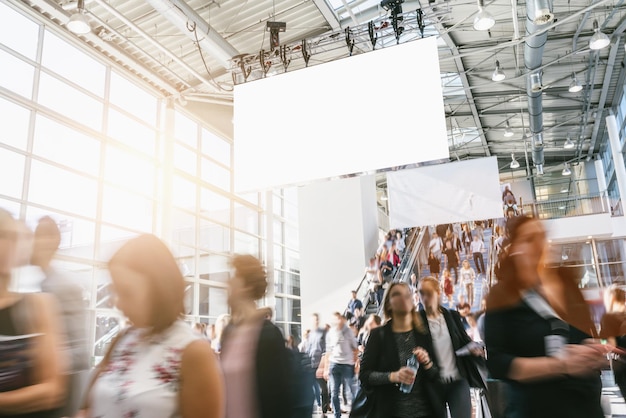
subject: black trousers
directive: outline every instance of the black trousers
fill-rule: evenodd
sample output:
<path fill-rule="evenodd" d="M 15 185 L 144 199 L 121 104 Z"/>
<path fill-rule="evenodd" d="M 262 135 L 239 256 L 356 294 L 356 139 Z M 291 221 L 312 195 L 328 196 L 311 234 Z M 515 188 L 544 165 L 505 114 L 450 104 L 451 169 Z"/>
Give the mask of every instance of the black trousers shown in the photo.
<path fill-rule="evenodd" d="M 325 379 L 321 378 L 316 378 L 317 382 L 319 385 L 321 392 L 322 411 L 326 412 L 326 411 L 330 409 L 330 399 L 328 387 L 328 383 Z"/>

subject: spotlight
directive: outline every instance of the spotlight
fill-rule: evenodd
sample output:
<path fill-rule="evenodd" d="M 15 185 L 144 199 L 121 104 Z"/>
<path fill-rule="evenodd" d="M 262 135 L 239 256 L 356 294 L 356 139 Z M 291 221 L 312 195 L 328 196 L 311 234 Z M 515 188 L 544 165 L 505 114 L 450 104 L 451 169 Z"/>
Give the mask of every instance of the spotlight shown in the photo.
<path fill-rule="evenodd" d="M 597 20 L 594 20 L 593 24 L 594 34 L 591 38 L 589 44 L 590 49 L 594 50 L 598 50 L 602 49 L 606 47 L 610 44 L 610 40 L 607 35 L 600 31 Z"/>
<path fill-rule="evenodd" d="M 495 24 L 495 19 L 488 11 L 484 10 L 483 0 L 478 0 L 478 12 L 475 16 L 473 26 L 475 30 L 482 31 L 488 30 L 492 28 Z"/>
<path fill-rule="evenodd" d="M 575 73 L 572 73 L 571 79 L 572 79 L 570 84 L 569 87 L 569 92 L 571 93 L 575 93 L 580 92 L 583 88 L 582 86 L 577 79 Z"/>
<path fill-rule="evenodd" d="M 498 60 L 496 60 L 496 66 L 494 71 L 492 75 L 492 80 L 495 81 L 501 81 L 505 79 L 506 77 L 505 73 L 501 70 L 500 64 Z"/>
<path fill-rule="evenodd" d="M 508 121 L 506 123 L 506 127 L 503 136 L 507 138 L 512 137 L 514 134 L 512 130 Z"/>
<path fill-rule="evenodd" d="M 520 166 L 519 162 L 515 159 L 514 153 L 512 153 L 511 156 L 512 160 L 510 164 L 510 168 L 512 169 L 516 169 L 520 167 Z"/>
<path fill-rule="evenodd" d="M 564 167 L 561 174 L 564 176 L 568 176 L 571 175 L 571 170 L 568 163 L 564 163 Z"/>
<path fill-rule="evenodd" d="M 66 26 L 71 33 L 80 34 L 88 34 L 91 30 L 88 20 L 84 12 L 84 0 L 78 0 L 77 11 L 72 14 Z"/>

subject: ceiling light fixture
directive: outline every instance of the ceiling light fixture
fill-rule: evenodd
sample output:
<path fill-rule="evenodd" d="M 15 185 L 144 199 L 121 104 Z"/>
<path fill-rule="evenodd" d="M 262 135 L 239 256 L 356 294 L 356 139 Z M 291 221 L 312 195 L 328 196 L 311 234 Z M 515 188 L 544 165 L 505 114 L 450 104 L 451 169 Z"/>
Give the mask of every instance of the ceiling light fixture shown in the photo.
<path fill-rule="evenodd" d="M 572 72 L 571 78 L 571 82 L 569 86 L 569 92 L 571 93 L 575 93 L 580 92 L 583 88 L 579 81 L 578 81 L 574 72 Z"/>
<path fill-rule="evenodd" d="M 571 139 L 569 135 L 568 135 L 566 140 L 563 146 L 563 148 L 569 150 L 569 149 L 573 149 L 575 146 L 574 142 Z"/>
<path fill-rule="evenodd" d="M 76 34 L 86 34 L 91 32 L 91 28 L 87 18 L 85 14 L 84 4 L 84 0 L 78 0 L 77 11 L 72 14 L 69 20 L 66 25 L 69 31 Z"/>
<path fill-rule="evenodd" d="M 568 163 L 564 163 L 564 167 L 561 174 L 564 176 L 568 176 L 571 175 L 571 170 Z"/>
<path fill-rule="evenodd" d="M 532 0 L 533 8 L 529 8 L 533 13 L 530 17 L 535 25 L 544 25 L 549 23 L 554 20 L 554 15 L 550 9 L 550 5 L 548 0 Z"/>
<path fill-rule="evenodd" d="M 494 71 L 492 75 L 492 80 L 495 81 L 501 81 L 503 80 L 507 77 L 501 68 L 498 60 L 496 60 L 496 66 Z"/>
<path fill-rule="evenodd" d="M 495 19 L 488 11 L 484 10 L 484 5 L 483 0 L 478 0 L 478 12 L 475 16 L 473 26 L 475 30 L 481 31 L 485 31 L 491 29 L 495 24 Z"/>
<path fill-rule="evenodd" d="M 562 187 L 564 188 L 561 188 L 560 193 L 566 193 L 570 190 L 566 187 Z"/>
<path fill-rule="evenodd" d="M 503 136 L 507 138 L 512 137 L 514 134 L 512 130 L 508 121 L 506 123 L 506 127 Z"/>
<path fill-rule="evenodd" d="M 601 31 L 600 31 L 597 20 L 593 20 L 593 25 L 594 33 L 589 42 L 590 49 L 594 50 L 598 50 L 602 49 L 606 47 L 610 44 L 610 40 L 608 36 Z"/>
<path fill-rule="evenodd" d="M 510 168 L 512 169 L 516 169 L 520 167 L 520 166 L 519 162 L 515 159 L 514 153 L 512 153 L 511 156 L 512 160 L 510 164 Z"/>
<path fill-rule="evenodd" d="M 531 91 L 535 93 L 540 92 L 543 90 L 542 82 L 541 77 L 541 72 L 537 71 L 530 74 L 530 77 Z"/>

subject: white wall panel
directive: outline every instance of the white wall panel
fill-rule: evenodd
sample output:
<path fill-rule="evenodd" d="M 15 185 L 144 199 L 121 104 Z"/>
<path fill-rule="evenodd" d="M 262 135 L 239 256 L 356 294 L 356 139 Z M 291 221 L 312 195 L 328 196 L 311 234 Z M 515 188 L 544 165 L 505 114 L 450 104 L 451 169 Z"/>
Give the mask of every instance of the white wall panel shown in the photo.
<path fill-rule="evenodd" d="M 497 157 L 484 158 L 446 164 L 434 165 L 387 173 L 387 180 L 391 228 L 400 228 L 502 217 L 502 202 L 497 162 Z"/>

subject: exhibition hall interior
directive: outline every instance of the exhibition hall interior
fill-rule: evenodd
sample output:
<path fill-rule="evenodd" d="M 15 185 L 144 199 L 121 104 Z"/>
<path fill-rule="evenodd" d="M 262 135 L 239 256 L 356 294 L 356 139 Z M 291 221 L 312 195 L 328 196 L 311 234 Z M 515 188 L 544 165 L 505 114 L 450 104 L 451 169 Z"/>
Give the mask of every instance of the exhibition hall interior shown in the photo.
<path fill-rule="evenodd" d="M 152 233 L 171 251 L 184 280 L 182 320 L 215 343 L 232 312 L 233 255 L 250 255 L 261 261 L 267 274 L 267 289 L 256 302 L 293 348 L 306 346 L 313 313 L 330 328 L 338 311 L 350 327 L 373 315 L 385 318 L 384 302 L 397 282 L 408 284 L 418 311 L 425 309 L 416 284 L 427 275 L 439 281 L 442 307 L 460 313 L 469 336 L 484 346 L 484 341 L 470 323 L 484 313 L 490 289 L 503 279 L 497 275 L 505 245 L 515 240 L 506 227 L 514 217 L 538 219 L 546 235 L 542 264 L 569 272 L 593 324 L 589 337 L 619 345 L 602 333 L 603 316 L 609 312 L 607 297 L 626 290 L 626 220 L 622 199 L 626 194 L 626 2 L 615 0 L 0 0 L 0 207 L 12 215 L 26 236 L 36 234 L 42 218 L 51 217 L 61 237 L 53 264 L 79 287 L 87 317 L 88 367 L 98 366 L 130 320 L 118 306 L 110 261 L 130 240 Z M 12 268 L 9 288 L 18 293 L 41 293 L 46 270 L 26 255 Z M 603 416 L 626 417 L 626 407 L 613 372 L 614 359 L 601 371 Z M 472 417 L 487 417 L 481 405 L 487 396 L 492 416 L 506 416 L 495 403 L 506 395 L 472 388 Z M 345 394 L 340 405 L 314 405 L 313 416 L 347 414 L 356 401 Z"/>

